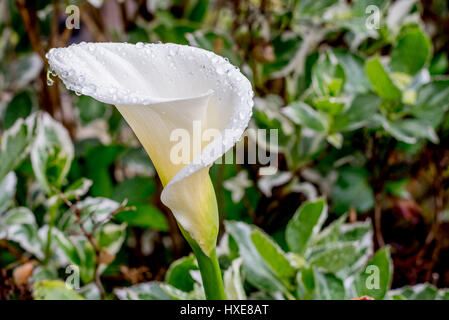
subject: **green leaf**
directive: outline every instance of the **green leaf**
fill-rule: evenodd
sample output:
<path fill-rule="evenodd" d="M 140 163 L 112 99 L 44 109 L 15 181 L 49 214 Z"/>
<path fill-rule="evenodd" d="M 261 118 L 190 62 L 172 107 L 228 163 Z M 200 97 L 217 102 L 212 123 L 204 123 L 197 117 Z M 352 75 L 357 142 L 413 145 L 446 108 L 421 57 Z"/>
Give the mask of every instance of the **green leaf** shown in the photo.
<path fill-rule="evenodd" d="M 308 247 L 308 245 L 318 233 L 327 216 L 327 206 L 324 199 L 322 198 L 312 202 L 308 202 L 304 204 L 298 209 L 293 217 L 289 222 L 286 229 L 286 241 L 290 249 L 291 250 L 300 255 L 304 255 Z"/>
<path fill-rule="evenodd" d="M 393 126 L 404 133 L 405 135 L 410 136 L 417 139 L 423 138 L 428 140 L 435 144 L 439 142 L 439 138 L 434 129 L 430 124 L 420 119 L 405 119 L 395 123 Z"/>
<path fill-rule="evenodd" d="M 403 299 L 412 300 L 449 300 L 448 289 L 438 289 L 433 285 L 428 283 L 424 283 L 411 286 L 407 286 L 397 289 L 392 290 L 387 293 L 387 298 L 395 300 L 405 300 Z"/>
<path fill-rule="evenodd" d="M 55 234 L 55 239 L 58 246 L 63 252 L 67 258 L 71 262 L 79 267 L 80 275 L 81 280 L 86 284 L 94 280 L 96 263 L 96 256 L 95 251 L 93 247 L 87 239 L 83 236 L 72 236 L 69 238 L 62 234 L 62 232 L 58 232 L 60 233 Z"/>
<path fill-rule="evenodd" d="M 19 57 L 10 64 L 6 65 L 7 69 L 6 79 L 10 86 L 16 90 L 20 90 L 26 86 L 32 81 L 36 79 L 41 71 L 44 64 L 41 58 L 38 54 L 33 52 L 25 54 Z"/>
<path fill-rule="evenodd" d="M 343 269 L 338 272 L 337 276 L 342 279 L 345 279 L 355 274 L 359 273 L 369 260 L 373 253 L 373 244 L 372 240 L 373 234 L 372 226 L 369 220 L 368 221 L 343 224 L 340 229 L 340 234 L 337 243 L 351 243 L 355 246 L 356 252 L 354 256 L 354 260 Z M 322 250 L 316 250 L 319 252 Z"/>
<path fill-rule="evenodd" d="M 313 245 L 323 245 L 329 243 L 337 242 L 339 239 L 341 232 L 342 227 L 347 218 L 347 214 L 344 214 L 335 220 L 322 230 L 321 231 L 315 238 Z"/>
<path fill-rule="evenodd" d="M 339 1 L 335 0 L 323 0 L 319 1 L 313 0 L 299 0 L 295 8 L 295 13 L 299 16 L 320 16 L 331 6 L 337 3 Z"/>
<path fill-rule="evenodd" d="M 410 181 L 409 178 L 404 178 L 402 179 L 391 181 L 387 181 L 385 184 L 385 192 L 396 197 L 402 198 L 405 199 L 409 199 L 412 197 L 407 189 L 407 186 Z"/>
<path fill-rule="evenodd" d="M 433 58 L 429 67 L 429 71 L 431 75 L 438 75 L 443 74 L 448 70 L 449 64 L 447 53 L 443 52 Z"/>
<path fill-rule="evenodd" d="M 119 155 L 123 152 L 125 148 L 119 145 L 100 145 L 89 148 L 85 157 L 86 161 L 87 172 L 86 177 L 93 181 L 93 184 L 90 190 L 92 196 L 100 197 L 98 196 L 106 197 L 111 197 L 114 190 L 114 185 L 110 173 L 111 167 Z"/>
<path fill-rule="evenodd" d="M 314 270 L 310 267 L 306 268 L 302 268 L 297 274 L 297 282 L 298 286 L 297 289 L 298 297 L 302 299 L 307 300 L 311 299 L 312 296 L 316 286 L 314 272 Z"/>
<path fill-rule="evenodd" d="M 327 142 L 328 142 L 333 146 L 338 149 L 339 149 L 342 147 L 343 141 L 343 136 L 342 134 L 337 132 L 338 133 L 333 133 L 328 135 L 326 138 Z"/>
<path fill-rule="evenodd" d="M 320 97 L 314 100 L 314 104 L 316 108 L 328 114 L 333 115 L 337 115 L 341 113 L 345 106 L 345 101 L 342 99 L 334 97 Z"/>
<path fill-rule="evenodd" d="M 35 136 L 36 128 L 36 115 L 32 115 L 24 120 L 20 119 L 9 129 L 4 132 L 1 140 L 0 157 L 0 181 L 11 171 L 17 168 L 27 156 L 31 147 L 31 144 Z"/>
<path fill-rule="evenodd" d="M 170 285 L 185 292 L 189 292 L 193 291 L 195 282 L 190 273 L 190 271 L 195 270 L 199 270 L 195 257 L 191 255 L 177 260 L 171 264 L 167 272 L 165 277 L 165 281 Z"/>
<path fill-rule="evenodd" d="M 39 282 L 34 283 L 33 297 L 37 300 L 85 300 L 82 296 L 78 294 L 72 289 L 67 288 L 65 282 L 58 280 L 44 280 Z"/>
<path fill-rule="evenodd" d="M 192 34 L 190 34 L 188 38 L 191 45 L 198 46 L 204 49 L 214 52 L 216 51 L 217 47 L 216 44 L 220 42 L 219 52 L 216 53 L 224 57 L 228 58 L 233 65 L 240 65 L 240 59 L 234 54 L 232 38 L 231 40 L 228 35 L 210 31 L 206 32 L 202 30 L 198 30 Z"/>
<path fill-rule="evenodd" d="M 368 182 L 368 174 L 364 169 L 346 166 L 339 169 L 339 175 L 337 181 L 332 190 L 332 199 L 335 213 L 340 214 L 347 212 L 350 208 L 352 206 L 360 213 L 370 210 L 374 205 L 374 195 L 371 187 Z"/>
<path fill-rule="evenodd" d="M 125 239 L 126 233 L 126 226 L 127 228 L 126 222 L 120 225 L 116 224 L 110 223 L 102 227 L 96 235 L 96 240 L 100 249 L 105 249 L 110 255 L 116 255 L 120 249 Z"/>
<path fill-rule="evenodd" d="M 37 180 L 43 189 L 48 194 L 54 193 L 53 188 L 60 188 L 62 185 L 70 168 L 72 160 L 74 156 L 74 148 L 67 130 L 58 122 L 54 120 L 51 116 L 46 113 L 41 113 L 38 118 L 37 135 L 31 151 L 31 160 L 34 173 Z"/>
<path fill-rule="evenodd" d="M 381 99 L 376 95 L 368 93 L 368 94 L 359 95 L 354 98 L 349 108 L 342 113 L 336 116 L 333 121 L 332 130 L 339 132 L 350 131 L 355 130 L 364 126 L 371 118 L 376 112 L 381 103 Z"/>
<path fill-rule="evenodd" d="M 378 300 L 382 300 L 389 289 L 392 281 L 393 264 L 390 257 L 390 253 L 388 248 L 383 248 L 377 252 L 361 273 L 356 279 L 354 284 L 356 289 L 357 295 L 360 296 L 366 295 Z"/>
<path fill-rule="evenodd" d="M 87 232 L 91 232 L 94 228 L 105 224 L 112 218 L 111 213 L 112 213 L 119 208 L 120 204 L 117 202 L 107 198 L 97 197 L 96 198 L 88 197 L 83 200 L 76 203 L 76 207 L 80 210 L 81 218 L 83 225 Z M 77 223 L 74 217 L 73 209 L 69 209 L 61 219 L 59 226 L 64 232 L 73 231 L 80 231 Z"/>
<path fill-rule="evenodd" d="M 17 178 L 14 172 L 11 172 L 5 176 L 0 182 L 0 214 L 4 211 L 6 210 L 13 204 L 16 191 L 17 182 Z"/>
<path fill-rule="evenodd" d="M 315 254 L 311 257 L 309 262 L 311 266 L 313 266 L 330 273 L 336 273 L 342 269 L 349 266 L 352 261 L 356 260 L 356 255 L 357 251 L 356 244 L 349 242 L 343 243 L 340 242 L 336 243 L 331 243 L 323 246 L 318 253 Z"/>
<path fill-rule="evenodd" d="M 226 298 L 230 300 L 246 300 L 247 298 L 243 285 L 243 282 L 241 272 L 242 258 L 238 258 L 233 260 L 231 266 L 224 272 L 223 279 Z"/>
<path fill-rule="evenodd" d="M 365 69 L 366 73 L 375 92 L 380 96 L 386 99 L 391 100 L 397 100 L 401 98 L 401 92 L 396 86 L 388 74 L 385 70 L 378 57 L 377 56 L 366 61 L 365 65 Z"/>
<path fill-rule="evenodd" d="M 280 279 L 285 279 L 287 284 L 289 279 L 293 278 L 296 272 L 295 268 L 291 265 L 284 252 L 270 237 L 258 229 L 254 229 L 254 230 L 251 234 L 251 239 L 254 245 L 259 253 Z"/>
<path fill-rule="evenodd" d="M 151 161 L 151 160 L 146 152 L 143 148 L 139 146 L 140 147 L 129 148 L 118 157 L 118 160 L 121 165 L 131 170 L 140 176 L 148 176 L 153 177 L 155 170 Z"/>
<path fill-rule="evenodd" d="M 70 185 L 62 192 L 62 196 L 65 199 L 70 201 L 79 198 L 87 193 L 92 184 L 92 181 L 88 179 L 84 178 L 80 178 Z M 55 203 L 59 200 L 61 199 L 61 194 L 57 194 L 53 196 L 48 200 L 48 204 L 51 205 Z"/>
<path fill-rule="evenodd" d="M 449 102 L 449 80 L 435 80 L 424 85 L 418 89 L 416 105 L 411 108 L 411 112 L 416 118 L 426 120 L 434 126 L 436 126 L 441 123 L 444 113 L 448 110 Z"/>
<path fill-rule="evenodd" d="M 144 203 L 148 201 L 151 196 L 155 193 L 156 189 L 156 184 L 154 178 L 138 177 L 127 179 L 118 184 L 113 193 L 112 198 L 114 200 L 121 202 L 127 199 L 129 204 Z"/>
<path fill-rule="evenodd" d="M 406 32 L 401 34 L 398 39 L 398 43 L 393 49 L 391 53 L 391 69 L 395 72 L 403 72 L 412 75 L 416 74 L 426 63 L 429 60 L 431 51 L 431 42 L 428 36 L 419 28 L 415 27 L 416 28 L 408 28 Z"/>
<path fill-rule="evenodd" d="M 426 139 L 434 143 L 438 143 L 439 139 L 432 125 L 422 120 L 414 119 L 402 119 L 395 122 L 391 122 L 384 117 L 379 114 L 377 114 L 372 118 L 380 124 L 381 124 L 385 131 L 398 140 L 404 142 L 408 144 L 412 144 L 416 143 L 420 139 Z"/>
<path fill-rule="evenodd" d="M 243 269 L 247 281 L 260 290 L 271 292 L 272 291 L 279 291 L 285 294 L 289 294 L 288 290 L 285 286 L 284 282 L 279 279 L 271 268 L 260 254 L 251 239 L 251 235 L 254 229 L 255 228 L 242 222 L 225 221 L 226 229 L 235 240 L 238 245 L 240 255 L 243 259 Z"/>
<path fill-rule="evenodd" d="M 77 291 L 81 296 L 87 300 L 101 300 L 101 294 L 96 284 L 92 282 L 84 286 L 77 290 Z"/>
<path fill-rule="evenodd" d="M 334 97 L 339 96 L 344 87 L 345 82 L 346 78 L 345 72 L 342 66 L 338 62 L 331 52 L 320 55 L 319 59 L 316 62 L 312 69 L 312 86 L 314 90 L 318 95 L 325 96 L 330 96 Z"/>
<path fill-rule="evenodd" d="M 64 190 L 63 194 L 66 199 L 69 200 L 75 199 L 80 197 L 86 194 L 91 186 L 92 185 L 92 181 L 88 179 L 84 178 L 80 178 L 74 182 Z"/>
<path fill-rule="evenodd" d="M 203 21 L 203 20 L 207 13 L 209 5 L 209 0 L 198 0 L 194 1 L 191 1 L 187 2 L 192 6 L 191 10 L 188 10 L 188 18 L 190 21 L 199 22 Z"/>
<path fill-rule="evenodd" d="M 190 295 L 169 285 L 164 283 L 154 282 L 148 282 L 139 284 L 129 287 L 117 289 L 114 290 L 115 295 L 121 300 L 191 300 L 192 298 Z"/>
<path fill-rule="evenodd" d="M 79 116 L 82 124 L 85 125 L 93 121 L 104 117 L 107 110 L 108 106 L 101 102 L 90 97 L 85 95 L 80 95 L 78 99 L 76 106 L 77 106 L 79 112 Z"/>
<path fill-rule="evenodd" d="M 343 281 L 332 274 L 320 272 L 314 268 L 303 268 L 298 275 L 298 294 L 301 299 L 310 300 L 310 299 L 317 300 L 340 300 L 345 299 L 346 296 Z"/>
<path fill-rule="evenodd" d="M 370 83 L 365 73 L 364 64 L 364 60 L 360 57 L 347 51 L 343 50 L 334 50 L 333 53 L 336 57 L 341 65 L 342 65 L 346 75 L 347 75 L 345 85 L 345 92 L 352 93 L 366 93 L 370 88 Z M 365 10 L 366 6 L 362 9 Z"/>
<path fill-rule="evenodd" d="M 0 230 L 6 227 L 16 225 L 28 224 L 37 226 L 34 214 L 26 207 L 17 207 L 8 211 L 4 214 L 0 216 Z"/>
<path fill-rule="evenodd" d="M 313 296 L 314 299 L 323 300 L 344 300 L 346 296 L 344 285 L 342 280 L 336 277 L 335 275 L 327 273 L 323 273 L 317 270 L 314 270 L 314 274 L 316 286 L 316 290 Z"/>
<path fill-rule="evenodd" d="M 318 112 L 304 102 L 298 101 L 300 102 L 295 102 L 286 107 L 281 109 L 282 113 L 295 123 L 319 132 L 326 132 L 327 124 L 324 117 Z"/>
<path fill-rule="evenodd" d="M 121 212 L 115 215 L 116 219 L 123 222 L 127 222 L 129 225 L 144 228 L 149 228 L 160 231 L 168 231 L 169 227 L 168 222 L 166 217 L 159 209 L 154 206 L 150 204 L 134 204 L 137 210 L 127 211 Z"/>
<path fill-rule="evenodd" d="M 22 91 L 13 97 L 13 98 L 8 104 L 5 111 L 3 118 L 3 123 L 4 129 L 9 129 L 19 119 L 28 117 L 32 111 L 33 103 L 31 95 L 28 91 Z"/>

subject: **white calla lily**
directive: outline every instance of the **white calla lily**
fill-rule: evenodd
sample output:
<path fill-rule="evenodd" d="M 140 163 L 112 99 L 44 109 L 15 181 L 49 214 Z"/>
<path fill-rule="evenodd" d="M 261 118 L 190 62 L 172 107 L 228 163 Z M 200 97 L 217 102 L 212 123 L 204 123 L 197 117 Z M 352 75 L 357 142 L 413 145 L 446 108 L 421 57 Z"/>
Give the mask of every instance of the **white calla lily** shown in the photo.
<path fill-rule="evenodd" d="M 164 204 L 169 207 L 182 227 L 208 256 L 214 249 L 218 232 L 218 213 L 215 195 L 209 175 L 209 167 L 239 140 L 251 116 L 253 90 L 250 83 L 240 72 L 225 59 L 211 52 L 193 47 L 171 44 L 82 43 L 65 48 L 52 49 L 47 55 L 52 71 L 57 74 L 68 88 L 82 94 L 88 95 L 102 102 L 115 105 L 133 130 L 152 160 L 164 186 L 161 199 Z M 175 163 L 171 157 L 172 150 L 179 142 L 173 141 L 172 132 L 178 129 L 182 129 L 188 132 L 190 138 L 182 143 L 191 151 L 187 163 Z M 195 133 L 194 122 L 201 123 L 200 134 L 212 128 L 221 134 L 210 141 L 203 142 Z M 199 144 L 199 148 L 192 147 Z"/>

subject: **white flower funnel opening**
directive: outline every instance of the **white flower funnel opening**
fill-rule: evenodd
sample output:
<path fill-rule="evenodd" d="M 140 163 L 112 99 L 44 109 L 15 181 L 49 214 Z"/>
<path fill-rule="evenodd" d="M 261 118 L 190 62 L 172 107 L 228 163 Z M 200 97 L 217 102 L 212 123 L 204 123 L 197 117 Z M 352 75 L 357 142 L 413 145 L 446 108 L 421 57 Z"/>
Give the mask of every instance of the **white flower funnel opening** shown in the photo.
<path fill-rule="evenodd" d="M 171 210 L 180 224 L 208 255 L 214 247 L 218 231 L 218 213 L 215 195 L 208 171 L 212 163 L 219 158 L 239 140 L 251 117 L 253 91 L 250 83 L 243 74 L 226 59 L 206 50 L 193 47 L 171 44 L 83 43 L 65 48 L 51 49 L 47 56 L 52 71 L 60 77 L 68 89 L 90 96 L 102 102 L 115 105 L 126 120 L 151 158 L 164 186 L 160 200 Z M 189 139 L 182 141 L 183 146 L 190 150 L 187 162 L 180 163 L 172 160 L 172 150 L 179 142 L 173 140 L 172 133 L 180 128 L 189 133 Z M 222 133 L 211 141 L 203 142 L 201 134 L 210 129 Z M 200 135 L 195 133 L 195 123 L 200 123 Z"/>

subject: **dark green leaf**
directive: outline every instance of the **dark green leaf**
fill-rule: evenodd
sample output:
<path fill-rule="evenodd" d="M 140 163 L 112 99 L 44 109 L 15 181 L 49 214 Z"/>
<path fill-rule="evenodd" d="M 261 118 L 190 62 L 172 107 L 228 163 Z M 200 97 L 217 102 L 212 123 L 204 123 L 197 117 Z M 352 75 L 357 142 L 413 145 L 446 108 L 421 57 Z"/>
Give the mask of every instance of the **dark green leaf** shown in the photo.
<path fill-rule="evenodd" d="M 288 224 L 286 230 L 286 240 L 289 247 L 292 251 L 301 255 L 304 255 L 313 237 L 317 235 L 327 216 L 327 206 L 324 199 L 320 199 L 316 201 L 305 203 L 298 209 L 293 217 Z"/>
<path fill-rule="evenodd" d="M 394 47 L 391 53 L 391 71 L 407 73 L 411 75 L 415 74 L 423 67 L 430 57 L 431 47 L 431 43 L 427 35 L 419 28 L 406 29 L 408 30 L 406 32 L 400 35 L 397 45 Z"/>
<path fill-rule="evenodd" d="M 356 278 L 355 283 L 357 294 L 359 296 L 367 295 L 377 300 L 383 299 L 391 284 L 393 268 L 389 250 L 388 248 L 380 249 L 366 266 L 360 275 Z"/>
<path fill-rule="evenodd" d="M 334 210 L 337 214 L 342 214 L 348 211 L 351 206 L 352 206 L 360 213 L 370 210 L 374 204 L 374 197 L 372 189 L 368 182 L 368 176 L 366 170 L 352 167 L 344 167 L 339 170 L 339 176 L 337 181 L 333 188 L 332 195 Z"/>

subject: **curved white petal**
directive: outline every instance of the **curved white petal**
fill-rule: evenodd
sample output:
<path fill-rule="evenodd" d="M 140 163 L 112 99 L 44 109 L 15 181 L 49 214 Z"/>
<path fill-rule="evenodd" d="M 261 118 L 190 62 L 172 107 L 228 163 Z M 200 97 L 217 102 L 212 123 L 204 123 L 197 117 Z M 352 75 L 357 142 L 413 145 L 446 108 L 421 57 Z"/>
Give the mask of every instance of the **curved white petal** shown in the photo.
<path fill-rule="evenodd" d="M 100 101 L 115 105 L 132 128 L 152 160 L 165 187 L 161 196 L 162 202 L 170 208 L 181 225 L 207 254 L 214 248 L 218 229 L 218 217 L 214 191 L 208 174 L 209 166 L 235 144 L 240 138 L 249 121 L 253 104 L 252 98 L 253 94 L 250 82 L 233 66 L 225 59 L 211 52 L 197 48 L 172 44 L 83 43 L 65 48 L 51 49 L 47 56 L 51 67 L 69 89 L 92 97 Z M 187 162 L 174 163 L 170 155 L 177 143 L 169 138 L 175 129 L 183 129 L 190 134 L 190 138 L 184 142 L 191 151 Z M 195 136 L 195 122 L 200 123 L 200 134 L 212 129 L 222 134 L 211 141 L 203 141 L 199 135 Z"/>

